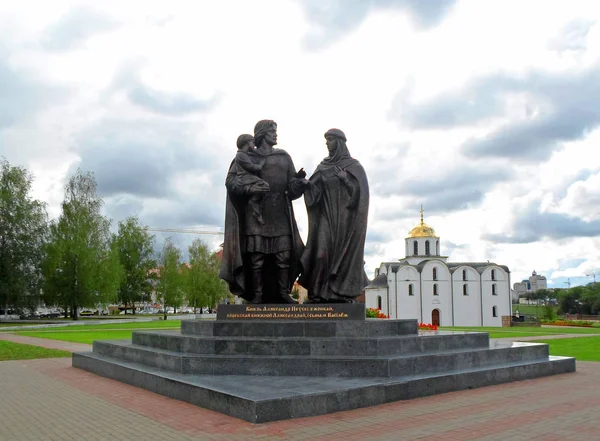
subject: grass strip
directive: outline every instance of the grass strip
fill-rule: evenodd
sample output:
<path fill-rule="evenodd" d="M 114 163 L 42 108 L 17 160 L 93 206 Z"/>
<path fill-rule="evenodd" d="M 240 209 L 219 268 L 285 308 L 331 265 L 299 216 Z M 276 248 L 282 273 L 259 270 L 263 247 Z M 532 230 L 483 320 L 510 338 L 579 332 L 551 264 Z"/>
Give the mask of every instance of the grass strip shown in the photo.
<path fill-rule="evenodd" d="M 578 360 L 583 361 L 600 361 L 600 337 L 585 337 L 581 338 L 572 338 L 545 340 L 536 340 L 537 343 L 548 343 L 550 355 L 565 356 L 574 357 Z"/>
<path fill-rule="evenodd" d="M 20 360 L 44 358 L 57 358 L 68 357 L 72 356 L 70 352 L 61 350 L 44 348 L 32 345 L 17 343 L 8 341 L 0 340 L 0 361 L 13 360 Z"/>

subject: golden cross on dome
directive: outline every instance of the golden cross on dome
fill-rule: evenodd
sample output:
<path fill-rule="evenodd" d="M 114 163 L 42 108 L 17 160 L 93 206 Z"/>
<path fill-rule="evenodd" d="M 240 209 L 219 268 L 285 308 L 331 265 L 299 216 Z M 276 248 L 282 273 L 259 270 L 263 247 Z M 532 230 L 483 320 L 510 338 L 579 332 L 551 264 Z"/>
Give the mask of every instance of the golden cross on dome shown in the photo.
<path fill-rule="evenodd" d="M 421 225 L 425 224 L 424 223 L 424 212 L 423 205 L 421 205 L 421 211 L 420 209 L 421 217 Z"/>

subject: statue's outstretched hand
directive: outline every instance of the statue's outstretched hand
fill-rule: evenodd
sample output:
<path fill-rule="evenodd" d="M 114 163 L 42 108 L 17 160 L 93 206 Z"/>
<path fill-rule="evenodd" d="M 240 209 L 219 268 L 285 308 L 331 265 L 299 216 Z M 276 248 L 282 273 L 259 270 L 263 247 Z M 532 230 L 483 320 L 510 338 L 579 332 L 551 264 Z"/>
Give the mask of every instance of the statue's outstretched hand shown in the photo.
<path fill-rule="evenodd" d="M 306 178 L 307 173 L 306 172 L 303 167 L 296 173 L 296 177 L 302 179 Z"/>

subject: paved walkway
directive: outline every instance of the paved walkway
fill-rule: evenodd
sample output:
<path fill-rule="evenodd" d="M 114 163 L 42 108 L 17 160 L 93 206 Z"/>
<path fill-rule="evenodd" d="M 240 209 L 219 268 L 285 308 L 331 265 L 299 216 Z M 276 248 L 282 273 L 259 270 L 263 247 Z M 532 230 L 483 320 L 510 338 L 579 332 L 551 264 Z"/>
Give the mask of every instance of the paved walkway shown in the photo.
<path fill-rule="evenodd" d="M 3 421 L 0 425 L 0 440 L 20 441 L 47 440 L 178 440 L 413 440 L 423 439 L 501 441 L 532 440 L 555 441 L 600 439 L 600 430 L 597 422 L 600 417 L 600 397 L 596 385 L 600 384 L 600 363 L 579 362 L 575 373 L 439 395 L 322 416 L 256 425 L 72 368 L 70 358 L 0 362 L 0 413 Z M 91 350 L 89 345 L 5 334 L 0 338 L 18 342 L 74 351 Z"/>
<path fill-rule="evenodd" d="M 536 440 L 553 441 L 598 439 L 598 419 L 600 415 L 600 396 L 595 385 L 600 384 L 600 363 L 578 363 L 578 371 L 574 373 L 440 395 L 317 417 L 255 425 L 72 368 L 68 358 L 0 362 L 0 412 L 3 422 L 0 426 L 0 440 L 139 440 L 346 440 L 415 440 L 419 439 L 466 440 Z"/>

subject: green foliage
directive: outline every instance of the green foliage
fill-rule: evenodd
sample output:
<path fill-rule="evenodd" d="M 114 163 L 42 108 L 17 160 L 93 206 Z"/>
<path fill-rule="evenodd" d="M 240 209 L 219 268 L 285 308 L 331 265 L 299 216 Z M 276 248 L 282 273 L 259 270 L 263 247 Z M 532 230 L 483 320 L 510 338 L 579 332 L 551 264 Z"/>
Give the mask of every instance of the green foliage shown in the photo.
<path fill-rule="evenodd" d="M 558 298 L 559 309 L 561 313 L 592 315 L 596 315 L 600 314 L 600 284 L 595 283 L 591 283 L 584 286 L 578 286 L 563 290 L 559 293 Z"/>
<path fill-rule="evenodd" d="M 164 244 L 158 260 L 159 268 L 158 279 L 156 289 L 157 294 L 163 305 L 164 313 L 164 319 L 167 320 L 167 307 L 171 306 L 175 308 L 181 306 L 184 296 L 184 279 L 181 271 L 182 267 L 181 260 L 181 250 L 174 245 L 171 238 L 167 238 Z"/>
<path fill-rule="evenodd" d="M 71 352 L 61 350 L 44 348 L 32 345 L 16 343 L 8 341 L 0 341 L 0 361 L 13 360 L 38 359 L 39 358 L 53 358 L 68 357 L 72 356 Z"/>
<path fill-rule="evenodd" d="M 114 239 L 114 245 L 118 253 L 119 259 L 123 272 L 123 276 L 118 291 L 118 300 L 120 304 L 132 307 L 135 314 L 135 303 L 150 300 L 153 287 L 151 277 L 151 269 L 155 268 L 156 262 L 153 257 L 153 249 L 154 237 L 143 227 L 139 224 L 139 220 L 135 217 L 130 217 L 119 223 L 118 232 Z"/>
<path fill-rule="evenodd" d="M 51 236 L 47 249 L 47 257 L 44 263 L 45 284 L 44 299 L 46 304 L 60 306 L 71 311 L 73 319 L 78 319 L 78 308 L 83 307 L 95 308 L 99 304 L 105 304 L 115 299 L 117 290 L 121 282 L 122 272 L 117 249 L 109 231 L 110 221 L 101 214 L 102 199 L 96 194 L 96 181 L 91 173 L 84 173 L 79 170 L 71 178 L 65 189 L 65 198 L 62 204 L 62 212 L 58 220 L 50 226 Z"/>
<path fill-rule="evenodd" d="M 547 320 L 555 320 L 557 317 L 556 311 L 554 306 L 550 305 L 545 305 L 544 307 L 543 318 Z"/>
<path fill-rule="evenodd" d="M 28 309 L 35 310 L 39 302 L 39 295 L 43 280 L 40 268 L 44 255 L 44 246 L 48 236 L 48 223 L 44 204 L 31 198 L 32 176 L 23 168 L 11 166 L 6 160 L 0 160 L 0 307 L 8 307 L 18 310 Z"/>
<path fill-rule="evenodd" d="M 209 251 L 208 247 L 201 240 L 197 239 L 188 247 L 189 255 L 189 266 L 184 266 L 183 271 L 185 286 L 186 297 L 189 306 L 194 308 L 207 307 L 214 308 L 217 303 L 229 293 L 226 284 L 218 277 L 219 267 L 220 264 L 215 253 Z"/>

